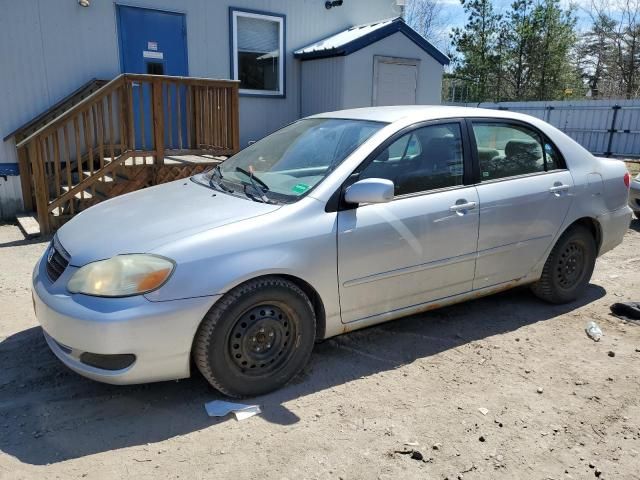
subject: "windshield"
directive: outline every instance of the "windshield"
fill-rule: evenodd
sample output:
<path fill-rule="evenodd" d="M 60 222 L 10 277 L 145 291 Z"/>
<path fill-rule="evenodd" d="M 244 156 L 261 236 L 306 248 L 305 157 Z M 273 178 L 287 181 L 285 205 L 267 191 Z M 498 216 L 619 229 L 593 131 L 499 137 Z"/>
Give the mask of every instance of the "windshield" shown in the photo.
<path fill-rule="evenodd" d="M 204 178 L 211 186 L 215 182 L 221 189 L 231 193 L 238 190 L 258 201 L 293 201 L 308 192 L 322 180 L 351 153 L 374 133 L 385 125 L 383 123 L 357 120 L 314 118 L 298 121 L 268 136 L 226 160 L 219 167 L 204 174 Z"/>

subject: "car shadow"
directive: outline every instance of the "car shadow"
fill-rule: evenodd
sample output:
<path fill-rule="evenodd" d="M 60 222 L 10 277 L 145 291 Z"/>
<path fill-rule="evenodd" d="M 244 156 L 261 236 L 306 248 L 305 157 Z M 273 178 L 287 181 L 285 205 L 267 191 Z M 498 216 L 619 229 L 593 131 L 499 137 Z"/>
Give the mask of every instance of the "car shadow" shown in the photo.
<path fill-rule="evenodd" d="M 39 327 L 33 327 L 6 338 L 0 344 L 0 450 L 28 464 L 41 465 L 59 462 L 111 450 L 153 443 L 207 428 L 214 428 L 230 418 L 209 418 L 202 405 L 212 400 L 225 398 L 210 387 L 198 373 L 186 380 L 133 386 L 112 386 L 91 381 L 73 373 L 61 364 L 48 349 Z M 414 362 L 473 341 L 517 330 L 521 327 L 550 319 L 581 307 L 604 296 L 606 292 L 602 287 L 591 284 L 582 300 L 566 305 L 549 305 L 534 298 L 527 289 L 522 288 L 390 322 L 330 339 L 317 345 L 311 360 L 300 376 L 284 388 L 272 393 L 248 401 L 261 404 L 263 420 L 281 425 L 292 425 L 301 420 L 283 404 L 288 401 Z"/>
<path fill-rule="evenodd" d="M 631 222 L 629 228 L 638 232 L 640 232 L 640 219 L 639 219 L 634 216 L 634 217 Z"/>

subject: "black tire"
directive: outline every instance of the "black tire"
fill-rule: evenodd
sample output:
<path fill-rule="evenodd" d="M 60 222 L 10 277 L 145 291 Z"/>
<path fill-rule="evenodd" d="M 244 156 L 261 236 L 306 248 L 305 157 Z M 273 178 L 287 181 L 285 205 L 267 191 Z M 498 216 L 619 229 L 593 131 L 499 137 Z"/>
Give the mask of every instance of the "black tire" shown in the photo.
<path fill-rule="evenodd" d="M 640 220 L 640 211 L 635 211 L 634 213 L 637 219 Z"/>
<path fill-rule="evenodd" d="M 278 389 L 294 377 L 306 364 L 311 354 L 315 339 L 316 321 L 313 306 L 303 291 L 290 281 L 277 277 L 265 277 L 242 284 L 224 295 L 207 314 L 199 327 L 194 340 L 193 356 L 198 369 L 214 388 L 231 397 L 255 396 Z"/>
<path fill-rule="evenodd" d="M 587 287 L 594 269 L 597 252 L 596 242 L 590 230 L 581 225 L 575 225 L 563 233 L 552 250 L 544 266 L 541 278 L 532 287 L 533 294 L 549 303 L 560 304 L 572 302 L 581 296 Z"/>

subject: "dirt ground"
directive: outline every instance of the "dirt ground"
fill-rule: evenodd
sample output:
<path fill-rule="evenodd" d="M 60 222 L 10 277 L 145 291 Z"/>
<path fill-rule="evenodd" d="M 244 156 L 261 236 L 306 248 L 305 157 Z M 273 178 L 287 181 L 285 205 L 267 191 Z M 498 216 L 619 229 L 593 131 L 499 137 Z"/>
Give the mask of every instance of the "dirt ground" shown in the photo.
<path fill-rule="evenodd" d="M 127 387 L 106 386 L 80 377 L 63 367 L 48 350 L 34 316 L 30 294 L 30 277 L 33 264 L 46 247 L 46 241 L 25 241 L 15 225 L 0 225 L 0 478 L 175 479 L 179 478 L 374 479 L 410 478 L 449 479 L 589 479 L 640 479 L 640 325 L 623 322 L 609 314 L 609 306 L 616 301 L 640 300 L 640 221 L 634 220 L 623 244 L 600 259 L 586 297 L 571 305 L 551 306 L 538 301 L 524 288 L 341 336 L 317 345 L 308 368 L 294 383 L 275 393 L 254 399 L 264 413 L 240 422 L 231 418 L 213 419 L 206 416 L 203 403 L 221 397 L 198 375 L 188 380 Z M 601 343 L 592 342 L 583 331 L 589 320 L 597 321 L 605 333 Z"/>

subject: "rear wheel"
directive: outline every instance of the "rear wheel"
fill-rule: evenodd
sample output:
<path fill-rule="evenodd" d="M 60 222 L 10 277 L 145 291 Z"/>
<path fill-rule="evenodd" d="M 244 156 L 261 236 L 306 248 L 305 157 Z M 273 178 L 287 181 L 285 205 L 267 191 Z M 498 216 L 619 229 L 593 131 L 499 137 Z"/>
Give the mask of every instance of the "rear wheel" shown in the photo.
<path fill-rule="evenodd" d="M 311 303 L 306 295 L 292 282 L 276 277 L 266 277 L 248 282 L 227 293 L 206 315 L 196 334 L 193 354 L 196 364 L 203 375 L 216 389 L 229 396 L 238 397 L 259 395 L 276 389 L 285 384 L 301 370 L 309 359 L 315 339 L 315 314 Z"/>
<path fill-rule="evenodd" d="M 552 250 L 544 266 L 541 278 L 532 286 L 532 290 L 535 295 L 544 300 L 555 304 L 567 303 L 575 300 L 581 296 L 589 283 L 595 264 L 597 249 L 592 233 L 582 225 L 575 225 L 566 231 L 560 238 Z"/>

